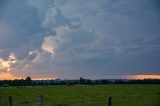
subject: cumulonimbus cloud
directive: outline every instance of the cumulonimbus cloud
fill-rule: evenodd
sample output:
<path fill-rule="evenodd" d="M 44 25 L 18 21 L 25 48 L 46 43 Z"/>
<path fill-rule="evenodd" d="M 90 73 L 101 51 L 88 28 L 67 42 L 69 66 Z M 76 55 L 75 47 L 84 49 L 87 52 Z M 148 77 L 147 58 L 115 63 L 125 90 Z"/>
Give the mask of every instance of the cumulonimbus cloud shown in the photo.
<path fill-rule="evenodd" d="M 117 1 L 103 0 L 99 1 L 85 0 L 77 0 L 73 1 L 67 0 L 66 1 L 58 0 L 56 4 L 54 0 L 16 0 L 5 3 L 6 4 L 0 12 L 2 12 L 0 19 L 0 63 L 8 61 L 7 59 L 11 52 L 14 52 L 16 56 L 16 62 L 10 66 L 13 70 L 12 73 L 16 76 L 25 76 L 28 74 L 32 76 L 39 76 L 37 75 L 45 76 L 50 75 L 63 76 L 64 78 L 66 72 L 84 75 L 87 73 L 103 74 L 124 73 L 139 73 L 140 68 L 142 73 L 157 73 L 159 68 L 154 68 L 155 71 L 148 71 L 152 68 L 144 68 L 147 66 L 157 66 L 160 64 L 156 60 L 159 56 L 159 25 L 159 16 L 156 8 L 152 5 L 151 1 L 145 2 L 144 0 L 140 1 Z M 7 67 L 2 67 L 1 70 L 7 70 Z M 138 10 L 143 6 L 146 10 Z M 151 61 L 147 63 L 148 59 Z M 137 70 L 139 71 L 132 71 Z"/>

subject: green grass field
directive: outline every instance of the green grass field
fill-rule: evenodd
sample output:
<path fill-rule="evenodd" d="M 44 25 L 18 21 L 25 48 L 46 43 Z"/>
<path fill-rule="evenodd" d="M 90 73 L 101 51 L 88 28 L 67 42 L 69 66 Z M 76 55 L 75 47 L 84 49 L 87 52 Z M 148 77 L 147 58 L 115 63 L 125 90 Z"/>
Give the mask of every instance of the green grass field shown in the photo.
<path fill-rule="evenodd" d="M 15 106 L 37 106 L 38 96 L 43 94 L 44 98 L 44 106 L 106 106 L 107 102 L 107 97 L 112 96 L 113 98 L 113 106 L 160 106 L 160 85 L 103 85 L 89 86 L 85 85 L 87 86 L 60 86 L 36 87 L 16 88 L 17 87 L 0 88 L 0 93 L 1 99 L 0 97 L 1 106 L 8 106 L 8 97 L 9 95 L 13 97 L 14 105 Z"/>

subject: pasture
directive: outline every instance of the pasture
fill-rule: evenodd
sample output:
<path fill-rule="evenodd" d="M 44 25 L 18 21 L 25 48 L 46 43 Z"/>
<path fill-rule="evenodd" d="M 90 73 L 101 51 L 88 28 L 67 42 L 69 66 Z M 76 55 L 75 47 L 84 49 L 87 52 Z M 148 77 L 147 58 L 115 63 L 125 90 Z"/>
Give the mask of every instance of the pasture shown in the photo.
<path fill-rule="evenodd" d="M 160 86 L 159 84 L 155 85 L 147 85 L 139 84 L 135 85 L 131 84 L 123 84 L 125 85 L 119 84 L 115 84 L 113 85 L 97 85 L 93 86 L 87 85 L 64 86 L 47 86 L 43 87 L 41 86 L 20 88 L 14 87 L 1 87 L 0 90 L 0 105 L 3 106 L 8 106 L 8 96 L 12 96 L 13 98 L 13 106 L 37 106 L 38 96 L 43 94 L 44 98 L 44 106 L 107 106 L 107 98 L 112 95 L 113 101 L 112 99 L 113 106 L 160 106 Z"/>

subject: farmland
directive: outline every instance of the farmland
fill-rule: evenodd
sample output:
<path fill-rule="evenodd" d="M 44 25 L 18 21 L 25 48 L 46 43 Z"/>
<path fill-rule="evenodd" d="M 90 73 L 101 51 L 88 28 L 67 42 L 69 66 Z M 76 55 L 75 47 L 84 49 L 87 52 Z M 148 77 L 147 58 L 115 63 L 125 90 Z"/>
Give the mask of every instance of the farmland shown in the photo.
<path fill-rule="evenodd" d="M 107 102 L 107 97 L 112 96 L 113 101 L 113 106 L 160 106 L 160 86 L 159 84 L 155 85 L 136 84 L 137 85 L 131 84 L 114 84 L 112 85 L 97 85 L 93 86 L 87 85 L 65 86 L 43 86 L 45 87 L 40 86 L 32 87 L 33 86 L 17 88 L 18 87 L 1 87 L 0 90 L 0 105 L 3 106 L 8 106 L 8 96 L 12 96 L 13 98 L 13 106 L 37 106 L 38 96 L 43 94 L 44 98 L 44 106 L 106 106 Z"/>

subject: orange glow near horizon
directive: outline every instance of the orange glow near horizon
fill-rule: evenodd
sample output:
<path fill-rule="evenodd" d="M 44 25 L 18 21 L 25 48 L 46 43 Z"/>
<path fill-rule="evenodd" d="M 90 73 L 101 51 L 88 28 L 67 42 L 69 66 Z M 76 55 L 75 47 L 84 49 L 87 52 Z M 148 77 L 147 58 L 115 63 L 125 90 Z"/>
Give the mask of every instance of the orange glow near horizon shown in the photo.
<path fill-rule="evenodd" d="M 46 77 L 43 77 L 41 78 L 33 78 L 33 80 L 53 80 L 57 78 Z"/>
<path fill-rule="evenodd" d="M 17 79 L 21 79 L 21 78 L 13 76 L 11 73 L 7 72 L 3 73 L 0 73 L 0 80 L 10 80 Z"/>
<path fill-rule="evenodd" d="M 26 79 L 22 77 L 17 77 L 13 76 L 10 72 L 0 72 L 0 80 L 8 80 L 21 79 Z M 31 79 L 36 80 L 53 80 L 57 78 L 52 77 L 34 77 Z"/>
<path fill-rule="evenodd" d="M 127 79 L 142 79 L 140 80 L 145 79 L 160 79 L 160 75 L 158 74 L 156 75 L 129 75 L 128 74 Z"/>
<path fill-rule="evenodd" d="M 158 74 L 156 75 L 126 75 L 125 79 L 141 79 L 139 80 L 148 79 L 160 79 L 160 75 Z M 23 77 L 17 77 L 13 75 L 9 72 L 0 72 L 0 80 L 7 80 L 22 79 L 26 79 Z M 53 80 L 57 78 L 54 77 L 33 77 L 31 76 L 33 80 Z"/>

